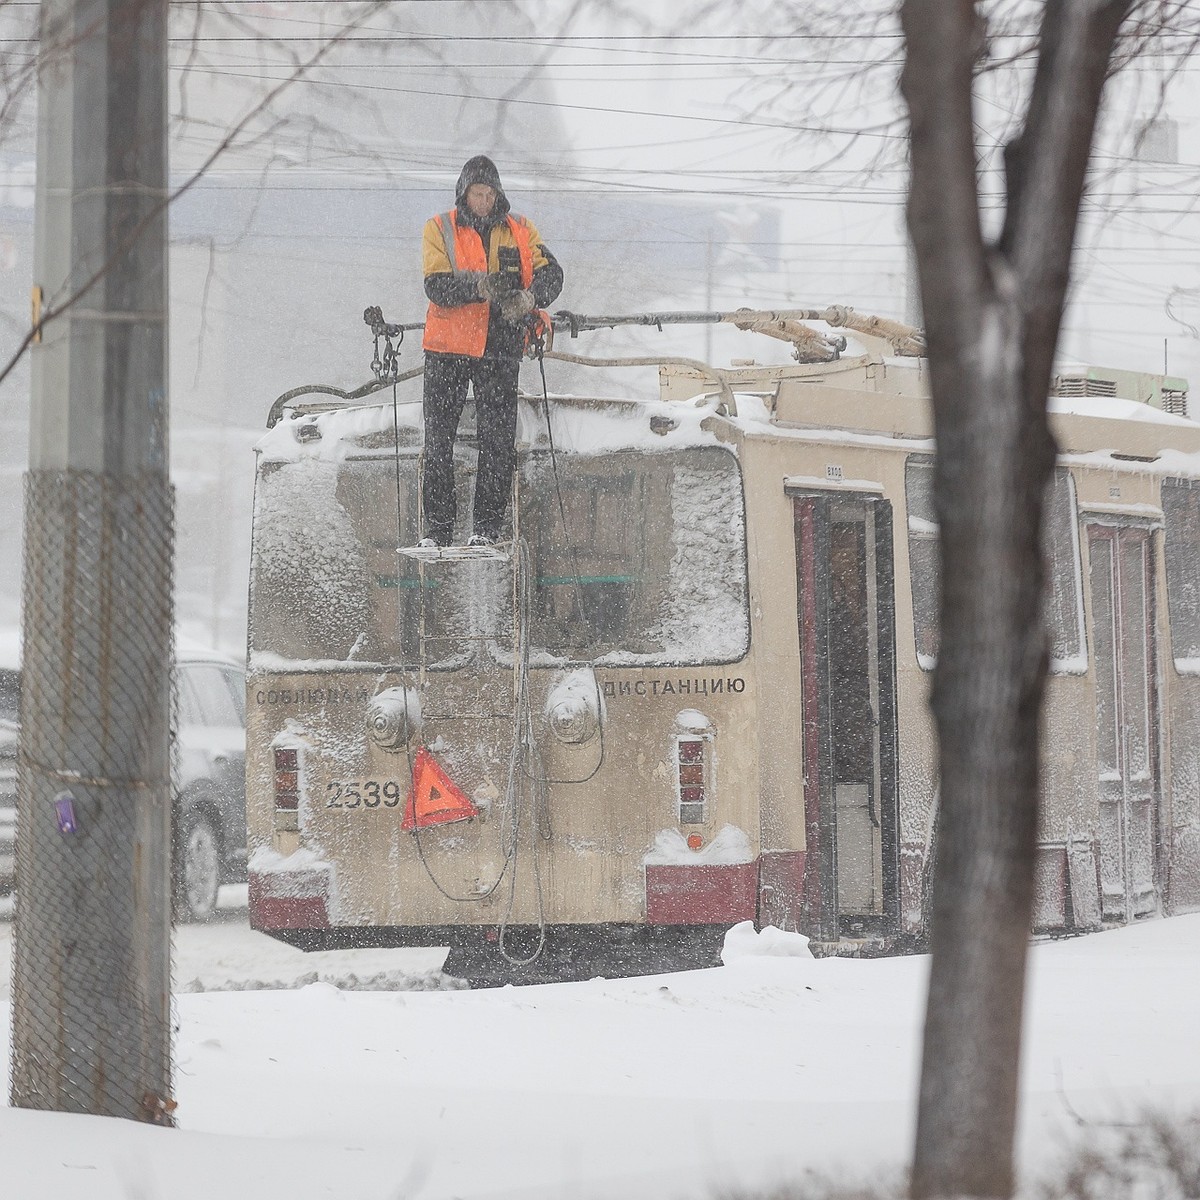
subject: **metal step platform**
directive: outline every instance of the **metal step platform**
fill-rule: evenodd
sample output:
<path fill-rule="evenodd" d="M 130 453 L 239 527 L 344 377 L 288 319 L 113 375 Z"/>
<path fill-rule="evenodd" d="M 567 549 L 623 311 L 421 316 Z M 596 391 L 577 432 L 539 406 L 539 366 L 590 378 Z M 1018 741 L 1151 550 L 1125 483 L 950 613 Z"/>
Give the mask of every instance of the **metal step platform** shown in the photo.
<path fill-rule="evenodd" d="M 449 561 L 484 560 L 493 560 L 506 561 L 511 558 L 512 542 L 501 542 L 485 546 L 476 546 L 462 545 L 425 547 L 417 546 L 399 548 L 399 553 L 416 560 L 427 563 Z"/>

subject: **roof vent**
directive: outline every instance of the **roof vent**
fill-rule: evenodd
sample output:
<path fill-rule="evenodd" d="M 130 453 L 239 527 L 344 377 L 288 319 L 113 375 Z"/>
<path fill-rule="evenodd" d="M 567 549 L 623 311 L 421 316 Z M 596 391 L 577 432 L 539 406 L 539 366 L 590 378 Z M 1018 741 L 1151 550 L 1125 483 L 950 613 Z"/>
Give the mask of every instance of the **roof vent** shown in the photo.
<path fill-rule="evenodd" d="M 1164 387 L 1161 392 L 1163 412 L 1182 417 L 1188 417 L 1188 389 L 1177 389 Z"/>
<path fill-rule="evenodd" d="M 1096 378 L 1088 376 L 1059 376 L 1055 381 L 1054 392 L 1057 396 L 1070 398 L 1081 397 L 1114 397 L 1118 394 L 1116 380 Z"/>

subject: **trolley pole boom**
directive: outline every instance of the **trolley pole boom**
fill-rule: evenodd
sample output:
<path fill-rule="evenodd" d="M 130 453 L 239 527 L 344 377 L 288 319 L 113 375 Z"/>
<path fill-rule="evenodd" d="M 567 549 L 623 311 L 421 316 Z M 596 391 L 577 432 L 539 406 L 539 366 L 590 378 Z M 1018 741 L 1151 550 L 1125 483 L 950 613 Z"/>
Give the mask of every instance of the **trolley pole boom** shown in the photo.
<path fill-rule="evenodd" d="M 732 406 L 731 373 L 691 358 L 648 356 L 633 358 L 588 358 L 553 350 L 553 333 L 567 332 L 573 340 L 581 333 L 621 327 L 652 327 L 661 330 L 668 325 L 731 325 L 744 331 L 759 333 L 791 344 L 794 360 L 806 364 L 838 361 L 848 344 L 841 334 L 814 329 L 805 322 L 819 321 L 835 329 L 845 329 L 885 344 L 895 357 L 921 357 L 926 353 L 923 331 L 888 318 L 860 314 L 848 306 L 835 306 L 766 310 L 744 308 L 730 311 L 676 311 L 597 315 L 561 310 L 549 315 L 550 335 L 536 340 L 533 355 L 591 366 L 682 365 L 708 375 L 717 383 L 726 404 Z M 405 334 L 424 330 L 424 322 L 387 323 L 379 306 L 370 306 L 363 313 L 374 339 L 373 380 L 352 391 L 324 385 L 305 385 L 286 392 L 274 401 L 266 421 L 269 429 L 279 421 L 288 402 L 307 394 L 325 394 L 349 402 L 422 374 L 421 366 L 401 373 L 399 360 Z"/>
<path fill-rule="evenodd" d="M 810 329 L 802 322 L 819 321 L 835 328 L 848 330 L 887 341 L 897 355 L 919 357 L 925 353 L 924 335 L 919 329 L 892 319 L 861 314 L 846 305 L 772 310 L 740 309 L 729 311 L 674 311 L 603 315 L 593 315 L 560 310 L 550 315 L 553 331 L 569 333 L 574 339 L 580 333 L 625 326 L 662 327 L 668 325 L 701 325 L 730 324 L 743 330 L 763 333 L 805 347 L 815 357 L 801 361 L 825 361 L 838 357 L 846 345 L 845 338 Z M 380 309 L 376 307 L 365 310 L 364 318 L 376 337 L 402 337 L 404 333 L 423 330 L 424 322 L 393 324 L 385 322 Z"/>

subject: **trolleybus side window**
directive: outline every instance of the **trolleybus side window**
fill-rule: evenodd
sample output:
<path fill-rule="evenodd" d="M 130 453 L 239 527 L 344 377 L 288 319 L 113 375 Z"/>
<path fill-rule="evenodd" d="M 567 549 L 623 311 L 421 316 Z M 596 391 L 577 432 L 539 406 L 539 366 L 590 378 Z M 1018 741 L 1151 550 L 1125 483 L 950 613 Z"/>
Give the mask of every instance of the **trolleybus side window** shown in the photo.
<path fill-rule="evenodd" d="M 1067 469 L 1057 467 L 1051 477 L 1044 499 L 1042 544 L 1047 563 L 1047 586 L 1043 601 L 1050 640 L 1050 668 L 1053 673 L 1084 674 L 1087 668 L 1078 519 L 1074 480 Z"/>
<path fill-rule="evenodd" d="M 1083 673 L 1087 665 L 1083 628 L 1082 576 L 1074 482 L 1066 468 L 1056 468 L 1047 486 L 1044 507 L 1042 544 L 1047 563 L 1047 578 L 1043 606 L 1050 642 L 1051 670 L 1058 673 Z M 933 461 L 913 456 L 906 464 L 906 498 L 908 510 L 908 537 L 916 648 L 919 665 L 929 671 L 936 663 L 939 642 L 938 611 L 940 583 L 940 559 L 937 522 L 933 499 Z"/>
<path fill-rule="evenodd" d="M 933 497 L 933 463 L 929 460 L 911 457 L 906 464 L 906 489 L 908 541 L 915 640 L 918 661 L 923 670 L 932 670 L 936 663 L 939 641 L 940 554 L 938 544 L 938 528 Z"/>
<path fill-rule="evenodd" d="M 1173 659 L 1176 670 L 1182 674 L 1200 674 L 1200 482 L 1170 479 L 1164 481 L 1162 488 L 1162 507 L 1164 512 L 1168 607 Z"/>

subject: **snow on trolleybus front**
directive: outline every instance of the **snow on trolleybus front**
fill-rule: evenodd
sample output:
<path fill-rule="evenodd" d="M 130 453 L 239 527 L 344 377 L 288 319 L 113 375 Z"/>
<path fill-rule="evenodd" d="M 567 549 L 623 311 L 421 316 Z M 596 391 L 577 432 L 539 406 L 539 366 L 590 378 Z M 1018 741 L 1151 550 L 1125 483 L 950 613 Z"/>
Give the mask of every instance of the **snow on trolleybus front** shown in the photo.
<path fill-rule="evenodd" d="M 510 541 L 497 552 L 419 554 L 420 404 L 397 386 L 346 402 L 294 401 L 257 447 L 246 739 L 252 925 L 306 948 L 364 945 L 449 945 L 447 971 L 478 980 L 573 978 L 716 964 L 725 930 L 743 919 L 805 933 L 824 951 L 879 952 L 921 944 L 937 827 L 936 755 L 927 695 L 937 652 L 937 523 L 932 504 L 932 430 L 919 334 L 841 309 L 807 314 L 850 329 L 855 345 L 787 314 L 715 315 L 793 342 L 797 363 L 724 369 L 664 364 L 656 398 L 552 396 L 522 403 Z M 1061 459 L 1047 493 L 1045 618 L 1050 644 L 1035 922 L 1042 931 L 1064 932 L 1200 904 L 1200 618 L 1193 597 L 1200 592 L 1200 428 L 1180 414 L 1187 397 L 1180 380 L 1082 369 L 1063 372 L 1051 408 Z M 475 449 L 468 430 L 455 452 L 462 511 Z"/>

